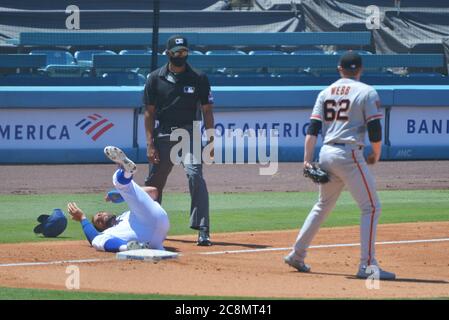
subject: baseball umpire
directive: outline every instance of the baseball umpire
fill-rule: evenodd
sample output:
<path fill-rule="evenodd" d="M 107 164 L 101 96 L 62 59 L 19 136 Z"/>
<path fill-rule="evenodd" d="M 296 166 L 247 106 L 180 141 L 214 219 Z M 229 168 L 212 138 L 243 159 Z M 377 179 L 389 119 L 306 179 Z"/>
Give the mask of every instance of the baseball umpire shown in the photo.
<path fill-rule="evenodd" d="M 144 102 L 146 107 L 144 117 L 147 142 L 147 156 L 150 163 L 149 175 L 145 181 L 145 186 L 153 186 L 157 188 L 159 193 L 158 202 L 162 202 L 162 192 L 169 174 L 174 164 L 170 157 L 171 148 L 178 142 L 170 141 L 170 134 L 175 130 L 181 128 L 189 131 L 191 139 L 190 143 L 191 149 L 188 156 L 193 160 L 193 122 L 201 119 L 201 111 L 206 130 L 214 127 L 213 102 L 209 80 L 205 74 L 192 68 L 186 61 L 189 53 L 187 39 L 180 35 L 174 35 L 168 39 L 166 46 L 166 53 L 170 62 L 149 74 L 144 91 Z M 191 197 L 190 220 L 190 227 L 199 231 L 197 245 L 202 246 L 210 246 L 209 200 L 208 192 L 202 171 L 202 161 L 187 161 L 183 159 L 182 163 L 186 173 Z M 208 143 L 213 143 L 213 135 L 208 138 Z"/>
<path fill-rule="evenodd" d="M 305 142 L 304 167 L 310 169 L 319 130 L 322 130 L 324 144 L 320 151 L 319 164 L 330 176 L 330 181 L 319 185 L 319 199 L 307 217 L 290 254 L 283 259 L 286 263 L 301 272 L 310 272 L 310 267 L 304 263 L 306 252 L 318 230 L 321 224 L 333 209 L 345 185 L 358 205 L 362 213 L 360 229 L 361 243 L 361 258 L 359 267 L 356 277 L 365 278 L 376 272 L 379 279 L 395 279 L 395 274 L 380 269 L 375 258 L 375 249 L 376 229 L 381 210 L 380 202 L 376 190 L 376 186 L 367 164 L 374 164 L 380 160 L 382 135 L 380 120 L 383 116 L 380 110 L 380 101 L 376 89 L 359 81 L 362 71 L 362 61 L 361 56 L 353 52 L 347 52 L 341 57 L 338 68 L 341 78 L 320 93 L 314 106 Z M 366 131 L 368 131 L 369 138 L 372 148 L 372 152 L 365 160 L 363 152 Z"/>

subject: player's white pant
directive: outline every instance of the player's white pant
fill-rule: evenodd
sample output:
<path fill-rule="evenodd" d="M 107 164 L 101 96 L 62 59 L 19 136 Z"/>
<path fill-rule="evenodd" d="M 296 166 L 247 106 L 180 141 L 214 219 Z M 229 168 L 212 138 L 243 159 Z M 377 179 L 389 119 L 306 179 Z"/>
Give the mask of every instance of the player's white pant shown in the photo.
<path fill-rule="evenodd" d="M 306 251 L 318 231 L 321 224 L 327 217 L 334 208 L 339 197 L 345 185 L 357 203 L 361 210 L 360 239 L 361 237 L 361 257 L 360 264 L 367 266 L 372 264 L 377 265 L 375 257 L 375 245 L 377 225 L 381 210 L 380 202 L 376 191 L 375 180 L 370 172 L 363 155 L 363 150 L 349 146 L 334 146 L 324 145 L 320 151 L 320 167 L 330 173 L 330 182 L 320 185 L 319 190 L 319 199 L 309 214 L 304 223 L 297 238 L 294 248 L 297 256 L 303 260 L 306 256 Z"/>
<path fill-rule="evenodd" d="M 145 233 L 151 232 L 151 238 L 149 241 L 151 248 L 163 250 L 163 242 L 167 235 L 169 228 L 169 220 L 167 215 L 163 208 L 155 201 L 138 185 L 132 180 L 126 184 L 119 183 L 117 179 L 117 171 L 113 177 L 113 183 L 116 189 L 118 190 L 130 209 L 130 224 L 132 224 L 131 219 L 136 219 L 139 221 L 135 224 L 146 228 Z"/>

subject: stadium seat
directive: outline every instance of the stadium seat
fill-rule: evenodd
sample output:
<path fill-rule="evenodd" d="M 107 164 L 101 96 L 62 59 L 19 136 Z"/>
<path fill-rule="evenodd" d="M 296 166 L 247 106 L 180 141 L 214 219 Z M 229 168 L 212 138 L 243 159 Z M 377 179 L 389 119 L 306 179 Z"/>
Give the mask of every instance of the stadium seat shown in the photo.
<path fill-rule="evenodd" d="M 140 85 L 144 86 L 146 83 L 147 77 L 145 75 L 139 74 L 138 75 L 139 85 Z"/>
<path fill-rule="evenodd" d="M 119 53 L 119 55 L 138 54 L 152 54 L 152 50 L 138 49 L 130 49 L 126 50 L 121 50 Z"/>
<path fill-rule="evenodd" d="M 392 73 L 393 72 L 387 71 L 383 71 L 385 72 L 379 71 L 373 71 L 365 70 L 362 75 L 363 78 L 363 76 L 378 77 L 389 77 L 400 76 L 400 75 Z"/>
<path fill-rule="evenodd" d="M 282 51 L 274 50 L 254 50 L 247 53 L 250 55 L 286 55 L 287 53 Z"/>
<path fill-rule="evenodd" d="M 71 65 L 76 64 L 74 57 L 72 56 L 70 52 L 65 51 L 61 50 L 34 50 L 30 52 L 30 55 L 41 54 L 45 54 L 47 57 L 47 65 Z"/>
<path fill-rule="evenodd" d="M 209 74 L 233 74 L 236 72 L 253 72 L 256 70 L 250 68 L 246 69 L 238 69 L 226 68 L 202 68 L 201 70 Z M 246 53 L 240 50 L 229 50 L 224 49 L 220 50 L 210 50 L 205 53 L 205 55 L 246 55 Z"/>
<path fill-rule="evenodd" d="M 136 72 L 109 72 L 102 74 L 102 78 L 116 82 L 116 85 L 125 86 L 138 86 L 144 84 L 146 79 L 145 76 L 137 74 Z"/>
<path fill-rule="evenodd" d="M 47 67 L 42 70 L 50 77 L 78 77 L 89 76 L 89 69 L 84 66 L 74 65 L 48 65 Z"/>
<path fill-rule="evenodd" d="M 361 55 L 371 55 L 374 53 L 364 50 L 351 50 L 352 51 L 357 53 Z M 334 55 L 342 55 L 348 51 L 350 51 L 348 50 L 336 50 L 331 53 Z"/>
<path fill-rule="evenodd" d="M 293 55 L 324 55 L 329 54 L 322 50 L 314 49 L 307 50 L 303 49 L 305 50 L 296 50 L 291 52 L 290 54 Z M 307 73 L 311 71 L 311 69 L 309 68 L 298 68 L 296 72 L 302 73 L 300 72 L 305 72 Z M 316 69 L 315 67 L 314 71 L 318 71 L 318 72 L 322 71 L 323 72 L 327 72 L 331 70 L 325 69 Z M 295 72 L 291 72 L 289 73 L 293 73 Z"/>
<path fill-rule="evenodd" d="M 211 50 L 204 53 L 207 55 L 214 55 L 218 54 L 218 55 L 222 54 L 233 55 L 245 55 L 246 53 L 240 50 Z"/>
<path fill-rule="evenodd" d="M 115 55 L 116 53 L 112 51 L 108 50 L 79 50 L 81 51 L 76 51 L 74 56 L 78 64 L 79 65 L 92 67 L 93 56 L 94 54 L 99 55 L 97 54 L 104 55 Z"/>
<path fill-rule="evenodd" d="M 444 77 L 444 75 L 440 73 L 432 72 L 423 72 L 421 73 L 409 73 L 407 76 L 411 78 L 440 78 Z"/>
<path fill-rule="evenodd" d="M 292 55 L 319 55 L 328 54 L 322 50 L 296 50 L 291 52 Z"/>
<path fill-rule="evenodd" d="M 261 72 L 265 72 L 270 74 L 279 73 L 294 73 L 298 72 L 298 68 L 264 68 L 258 71 Z M 288 55 L 288 53 L 282 51 L 276 50 L 254 50 L 247 53 L 250 55 Z"/>

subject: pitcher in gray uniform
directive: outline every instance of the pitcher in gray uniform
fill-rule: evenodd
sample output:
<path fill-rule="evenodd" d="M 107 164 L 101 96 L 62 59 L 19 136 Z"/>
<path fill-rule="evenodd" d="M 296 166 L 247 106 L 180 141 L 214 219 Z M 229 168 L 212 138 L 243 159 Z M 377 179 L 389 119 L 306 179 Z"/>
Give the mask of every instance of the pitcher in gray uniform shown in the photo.
<path fill-rule="evenodd" d="M 375 89 L 359 81 L 362 71 L 362 58 L 357 53 L 347 52 L 341 57 L 338 68 L 341 78 L 320 93 L 314 106 L 305 142 L 304 166 L 310 168 L 312 161 L 318 134 L 322 130 L 323 144 L 319 156 L 319 166 L 328 172 L 330 177 L 330 182 L 319 185 L 319 199 L 307 217 L 294 245 L 293 250 L 283 259 L 286 263 L 301 272 L 308 272 L 312 269 L 305 263 L 306 253 L 321 224 L 333 209 L 345 185 L 361 210 L 360 238 L 361 242 L 361 256 L 359 268 L 356 277 L 365 279 L 375 272 L 378 279 L 395 279 L 395 274 L 386 271 L 379 268 L 375 256 L 376 228 L 381 210 L 381 206 L 376 190 L 375 181 L 369 170 L 368 165 L 372 165 L 379 161 L 381 154 L 381 147 L 382 133 L 380 120 L 383 116 L 380 110 L 380 102 L 379 97 Z M 369 138 L 372 148 L 372 152 L 365 160 L 363 152 L 366 131 L 368 131 Z"/>

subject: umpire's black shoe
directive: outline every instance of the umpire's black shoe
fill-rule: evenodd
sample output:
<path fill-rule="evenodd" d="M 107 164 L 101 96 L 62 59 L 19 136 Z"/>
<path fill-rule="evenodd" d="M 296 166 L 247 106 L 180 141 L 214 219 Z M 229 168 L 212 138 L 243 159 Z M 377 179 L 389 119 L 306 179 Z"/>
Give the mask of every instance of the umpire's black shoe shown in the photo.
<path fill-rule="evenodd" d="M 197 245 L 200 246 L 211 246 L 212 244 L 212 242 L 210 240 L 209 232 L 206 230 L 200 230 L 199 232 Z"/>

